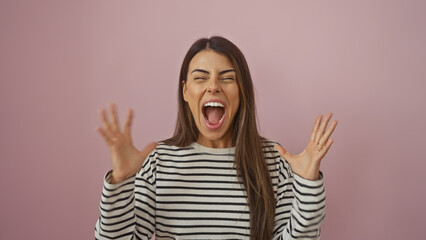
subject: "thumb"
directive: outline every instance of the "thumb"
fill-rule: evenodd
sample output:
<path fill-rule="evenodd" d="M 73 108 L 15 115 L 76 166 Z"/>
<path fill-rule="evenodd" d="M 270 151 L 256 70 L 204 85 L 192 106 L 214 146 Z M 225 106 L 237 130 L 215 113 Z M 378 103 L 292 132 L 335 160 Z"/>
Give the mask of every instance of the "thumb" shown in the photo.
<path fill-rule="evenodd" d="M 283 158 L 288 161 L 290 161 L 291 157 L 291 155 L 286 149 L 279 145 L 274 145 L 275 149 L 278 151 L 282 158 Z"/>

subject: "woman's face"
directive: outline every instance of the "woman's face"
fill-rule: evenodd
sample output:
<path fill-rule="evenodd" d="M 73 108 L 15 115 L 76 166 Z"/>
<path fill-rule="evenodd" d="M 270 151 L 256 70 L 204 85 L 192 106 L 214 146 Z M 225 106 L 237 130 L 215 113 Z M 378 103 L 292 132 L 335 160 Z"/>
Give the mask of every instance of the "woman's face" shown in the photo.
<path fill-rule="evenodd" d="M 186 83 L 182 81 L 184 100 L 188 103 L 196 124 L 200 133 L 197 142 L 205 146 L 210 147 L 223 148 L 232 146 L 232 123 L 239 106 L 239 90 L 235 71 L 231 62 L 226 56 L 218 53 L 210 49 L 206 49 L 199 52 L 193 57 L 189 64 L 187 79 Z"/>

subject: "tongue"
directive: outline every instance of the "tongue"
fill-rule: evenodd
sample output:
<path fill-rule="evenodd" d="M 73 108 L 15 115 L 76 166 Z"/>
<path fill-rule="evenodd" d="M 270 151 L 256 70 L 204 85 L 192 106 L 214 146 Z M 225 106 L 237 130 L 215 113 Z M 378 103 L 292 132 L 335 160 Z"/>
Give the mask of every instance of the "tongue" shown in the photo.
<path fill-rule="evenodd" d="M 214 125 L 218 124 L 220 120 L 224 113 L 224 111 L 222 107 L 206 107 L 205 112 L 206 115 L 209 123 L 213 125 Z"/>

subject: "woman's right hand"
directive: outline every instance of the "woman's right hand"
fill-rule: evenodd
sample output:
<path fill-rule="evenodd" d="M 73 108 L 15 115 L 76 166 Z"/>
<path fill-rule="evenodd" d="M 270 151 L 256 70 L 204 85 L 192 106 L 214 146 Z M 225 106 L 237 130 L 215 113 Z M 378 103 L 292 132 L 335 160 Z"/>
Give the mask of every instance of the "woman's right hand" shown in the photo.
<path fill-rule="evenodd" d="M 113 184 L 118 183 L 136 174 L 141 168 L 144 161 L 150 152 L 154 150 L 157 145 L 156 141 L 150 144 L 143 150 L 141 152 L 133 146 L 130 132 L 133 115 L 133 110 L 129 108 L 126 122 L 124 126 L 124 132 L 122 133 L 119 127 L 115 103 L 109 103 L 110 112 L 109 117 L 110 122 L 108 121 L 105 110 L 103 108 L 99 110 L 101 116 L 103 128 L 97 127 L 95 130 L 99 132 L 104 139 L 110 151 L 112 163 L 112 174 L 111 183 Z"/>

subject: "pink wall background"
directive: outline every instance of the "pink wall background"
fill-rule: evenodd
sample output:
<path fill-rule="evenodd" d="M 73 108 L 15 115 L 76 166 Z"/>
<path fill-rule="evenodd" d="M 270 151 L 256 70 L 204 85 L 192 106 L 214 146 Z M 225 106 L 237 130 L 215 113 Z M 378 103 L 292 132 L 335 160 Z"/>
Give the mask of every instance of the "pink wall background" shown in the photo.
<path fill-rule="evenodd" d="M 111 101 L 118 105 L 120 119 L 122 124 L 128 107 L 135 110 L 133 134 L 136 145 L 142 147 L 149 142 L 170 137 L 175 123 L 177 82 L 181 62 L 190 45 L 197 39 L 217 34 L 227 37 L 242 49 L 248 61 L 254 81 L 260 129 L 263 135 L 278 141 L 294 154 L 300 152 L 306 144 L 316 115 L 332 111 L 339 123 L 333 135 L 334 144 L 322 164 L 327 190 L 327 216 L 322 228 L 323 239 L 423 239 L 426 211 L 425 143 L 426 63 L 426 3 L 422 1 L 208 1 L 2 1 L 0 6 L 0 239 L 94 239 L 94 226 L 98 216 L 103 175 L 110 169 L 110 158 L 105 144 L 94 128 L 101 125 L 98 110 Z"/>

